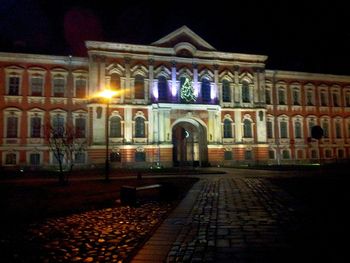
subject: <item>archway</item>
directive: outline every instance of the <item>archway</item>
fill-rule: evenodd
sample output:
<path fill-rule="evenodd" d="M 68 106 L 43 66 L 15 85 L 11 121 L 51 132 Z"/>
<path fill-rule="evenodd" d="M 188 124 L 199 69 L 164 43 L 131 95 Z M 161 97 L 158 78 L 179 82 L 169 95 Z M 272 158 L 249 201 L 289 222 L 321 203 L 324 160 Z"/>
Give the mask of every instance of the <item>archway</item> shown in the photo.
<path fill-rule="evenodd" d="M 193 119 L 180 119 L 173 124 L 172 131 L 173 155 L 173 162 L 174 166 L 206 166 L 208 163 L 207 136 L 205 127 L 197 121 Z"/>

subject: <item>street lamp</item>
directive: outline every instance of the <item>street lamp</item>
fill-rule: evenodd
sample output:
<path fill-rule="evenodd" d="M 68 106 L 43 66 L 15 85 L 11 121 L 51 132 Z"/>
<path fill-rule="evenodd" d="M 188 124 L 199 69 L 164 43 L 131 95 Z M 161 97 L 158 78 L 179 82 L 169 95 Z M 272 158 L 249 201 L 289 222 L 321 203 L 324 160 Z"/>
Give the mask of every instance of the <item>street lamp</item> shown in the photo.
<path fill-rule="evenodd" d="M 111 98 L 117 94 L 117 92 L 115 91 L 110 90 L 106 89 L 99 93 L 99 97 L 106 99 L 106 107 L 105 126 L 105 136 L 106 144 L 105 163 L 105 180 L 108 181 L 109 179 L 109 134 L 109 105 L 111 101 Z"/>

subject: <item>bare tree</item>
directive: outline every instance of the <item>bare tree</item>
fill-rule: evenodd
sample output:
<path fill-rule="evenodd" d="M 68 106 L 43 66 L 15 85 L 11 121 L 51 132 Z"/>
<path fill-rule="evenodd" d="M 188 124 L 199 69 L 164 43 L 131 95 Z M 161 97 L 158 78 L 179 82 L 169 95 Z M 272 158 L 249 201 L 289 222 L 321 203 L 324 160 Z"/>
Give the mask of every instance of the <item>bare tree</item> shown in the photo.
<path fill-rule="evenodd" d="M 48 143 L 50 150 L 53 154 L 54 158 L 57 160 L 59 168 L 59 182 L 63 184 L 67 183 L 69 176 L 73 169 L 76 155 L 85 152 L 86 150 L 87 141 L 85 137 L 85 131 L 79 130 L 79 128 L 72 125 L 65 124 L 61 121 L 53 121 L 53 124 L 46 124 L 46 135 Z M 63 171 L 68 169 L 68 172 Z"/>

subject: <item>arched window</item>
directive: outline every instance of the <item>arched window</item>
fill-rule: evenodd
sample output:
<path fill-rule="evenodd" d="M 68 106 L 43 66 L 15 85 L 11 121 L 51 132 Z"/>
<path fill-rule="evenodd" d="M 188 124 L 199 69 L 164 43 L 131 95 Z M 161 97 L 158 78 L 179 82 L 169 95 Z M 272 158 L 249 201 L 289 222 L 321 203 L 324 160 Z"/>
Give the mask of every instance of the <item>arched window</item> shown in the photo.
<path fill-rule="evenodd" d="M 53 82 L 53 96 L 56 97 L 64 97 L 65 93 L 65 79 L 62 75 L 58 75 L 54 77 Z"/>
<path fill-rule="evenodd" d="M 286 103 L 286 98 L 284 89 L 279 89 L 278 92 L 278 103 L 281 105 L 285 105 Z"/>
<path fill-rule="evenodd" d="M 43 94 L 43 76 L 39 75 L 35 75 L 30 78 L 31 91 L 31 96 L 42 96 Z"/>
<path fill-rule="evenodd" d="M 134 98 L 137 99 L 144 99 L 144 77 L 140 75 L 138 75 L 135 77 L 135 81 Z"/>
<path fill-rule="evenodd" d="M 163 76 L 159 76 L 158 79 L 158 92 L 159 100 L 167 100 L 168 96 L 168 83 L 167 79 Z"/>
<path fill-rule="evenodd" d="M 224 122 L 224 138 L 232 138 L 232 121 L 228 119 L 225 119 Z"/>
<path fill-rule="evenodd" d="M 267 133 L 267 137 L 268 139 L 272 139 L 273 137 L 273 125 L 272 121 L 267 121 L 266 125 Z"/>
<path fill-rule="evenodd" d="M 231 102 L 231 93 L 230 84 L 227 80 L 223 80 L 222 83 L 222 94 L 223 102 Z"/>
<path fill-rule="evenodd" d="M 336 138 L 338 139 L 342 138 L 341 125 L 341 123 L 340 122 L 336 122 L 335 125 Z"/>
<path fill-rule="evenodd" d="M 54 116 L 52 122 L 52 128 L 53 136 L 56 137 L 62 137 L 64 133 L 65 127 L 65 120 L 63 116 L 57 114 L 57 115 Z"/>
<path fill-rule="evenodd" d="M 283 121 L 281 122 L 280 123 L 280 138 L 288 138 L 287 126 L 287 122 Z"/>
<path fill-rule="evenodd" d="M 323 121 L 322 125 L 323 133 L 324 138 L 329 138 L 329 126 L 327 121 Z"/>
<path fill-rule="evenodd" d="M 251 102 L 250 101 L 249 83 L 248 85 L 248 83 L 244 81 L 242 84 L 242 102 L 247 103 Z"/>
<path fill-rule="evenodd" d="M 9 77 L 9 80 L 8 95 L 19 95 L 20 85 L 20 77 L 16 75 L 13 75 Z"/>
<path fill-rule="evenodd" d="M 252 132 L 251 121 L 247 119 L 245 119 L 243 123 L 243 128 L 244 138 L 252 138 Z"/>
<path fill-rule="evenodd" d="M 211 89 L 210 85 L 210 81 L 208 79 L 204 78 L 202 78 L 201 83 L 201 87 L 202 101 L 205 102 L 210 102 L 210 89 Z"/>
<path fill-rule="evenodd" d="M 145 136 L 145 123 L 144 118 L 140 117 L 137 117 L 135 120 L 135 137 L 138 138 L 144 138 Z"/>
<path fill-rule="evenodd" d="M 299 91 L 298 89 L 294 89 L 293 92 L 293 105 L 300 105 L 300 98 Z"/>
<path fill-rule="evenodd" d="M 120 77 L 117 73 L 112 73 L 111 76 L 110 82 L 110 86 L 111 90 L 118 91 L 120 91 L 121 84 Z M 116 95 L 119 96 L 119 94 Z"/>
<path fill-rule="evenodd" d="M 7 138 L 17 138 L 18 136 L 18 118 L 15 116 L 10 116 L 8 117 L 7 118 L 7 135 L 6 133 Z"/>
<path fill-rule="evenodd" d="M 30 119 L 30 134 L 31 138 L 40 138 L 41 136 L 41 118 L 36 116 Z"/>
<path fill-rule="evenodd" d="M 86 136 L 86 119 L 82 117 L 80 117 L 75 119 L 75 132 L 76 138 L 85 138 Z"/>
<path fill-rule="evenodd" d="M 302 138 L 301 131 L 301 126 L 300 122 L 295 122 L 295 138 L 299 139 Z"/>
<path fill-rule="evenodd" d="M 120 117 L 116 116 L 115 116 L 110 119 L 110 137 L 121 137 L 121 121 Z"/>

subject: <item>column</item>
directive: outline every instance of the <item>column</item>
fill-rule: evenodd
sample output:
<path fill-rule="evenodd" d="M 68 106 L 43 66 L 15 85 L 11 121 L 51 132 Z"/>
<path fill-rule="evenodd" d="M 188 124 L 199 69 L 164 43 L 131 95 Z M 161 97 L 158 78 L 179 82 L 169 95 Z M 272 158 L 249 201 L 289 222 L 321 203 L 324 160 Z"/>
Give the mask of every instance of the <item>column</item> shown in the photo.
<path fill-rule="evenodd" d="M 131 143 L 132 141 L 133 132 L 132 127 L 132 108 L 128 107 L 127 107 L 125 108 L 124 109 L 125 128 L 125 142 L 127 143 Z"/>
<path fill-rule="evenodd" d="M 97 92 L 98 90 L 98 74 L 97 61 L 96 63 L 97 57 L 94 55 L 93 55 L 89 57 L 89 82 L 88 95 L 91 95 Z"/>
<path fill-rule="evenodd" d="M 131 92 L 130 79 L 130 74 L 131 76 L 130 69 L 130 58 L 126 57 L 125 60 L 125 83 L 123 89 L 124 98 L 126 99 L 130 99 L 132 97 L 131 94 L 132 94 L 134 90 L 133 88 Z"/>
<path fill-rule="evenodd" d="M 198 80 L 198 71 L 197 64 L 195 63 L 193 63 L 193 84 L 195 96 L 197 98 L 200 92 L 199 93 Z"/>
<path fill-rule="evenodd" d="M 221 102 L 222 98 L 221 100 L 221 92 L 217 89 L 219 89 L 219 85 L 218 72 L 219 67 L 218 65 L 214 65 L 214 83 L 215 83 L 214 87 L 214 91 L 213 90 L 210 92 L 214 92 L 213 96 L 210 97 L 214 98 L 217 101 Z"/>
<path fill-rule="evenodd" d="M 149 79 L 148 92 L 146 94 L 146 103 L 150 101 L 151 101 L 152 97 L 153 86 L 154 72 L 154 61 L 153 59 L 149 59 Z"/>
<path fill-rule="evenodd" d="M 256 124 L 257 134 L 257 142 L 265 142 L 267 141 L 266 126 L 266 111 L 261 109 L 256 111 L 256 120 L 257 126 Z"/>
<path fill-rule="evenodd" d="M 100 63 L 99 64 L 99 86 L 98 90 L 102 90 L 106 88 L 105 85 L 106 85 L 105 80 L 105 62 L 106 58 L 104 56 L 100 56 L 99 59 Z"/>
<path fill-rule="evenodd" d="M 242 142 L 242 127 L 241 116 L 241 112 L 237 110 L 235 111 L 234 112 L 235 131 L 235 141 L 238 142 Z"/>
<path fill-rule="evenodd" d="M 234 66 L 234 102 L 239 103 L 240 101 L 240 93 L 239 76 L 239 66 Z"/>
<path fill-rule="evenodd" d="M 258 103 L 259 101 L 259 90 L 258 92 L 259 84 L 259 69 L 254 69 L 254 78 L 253 95 L 253 101 L 254 103 Z"/>

